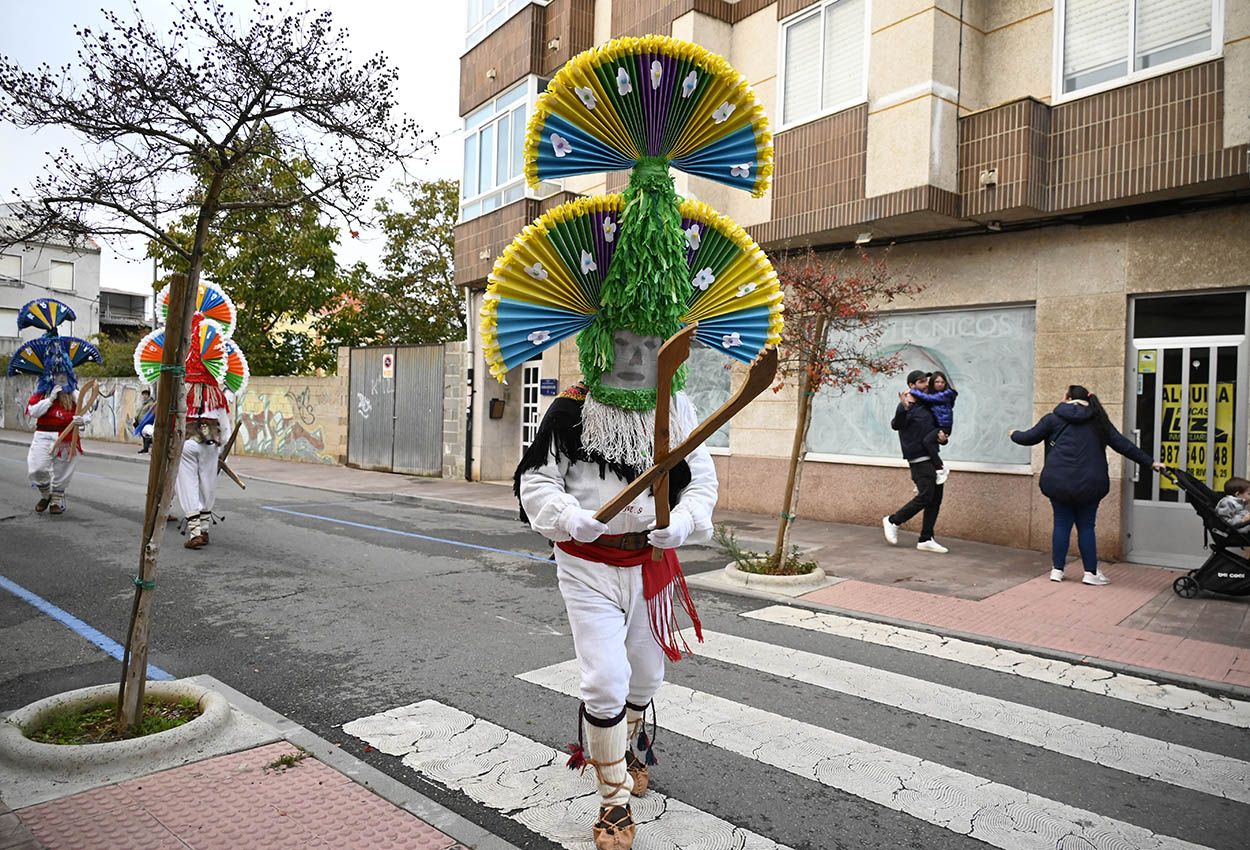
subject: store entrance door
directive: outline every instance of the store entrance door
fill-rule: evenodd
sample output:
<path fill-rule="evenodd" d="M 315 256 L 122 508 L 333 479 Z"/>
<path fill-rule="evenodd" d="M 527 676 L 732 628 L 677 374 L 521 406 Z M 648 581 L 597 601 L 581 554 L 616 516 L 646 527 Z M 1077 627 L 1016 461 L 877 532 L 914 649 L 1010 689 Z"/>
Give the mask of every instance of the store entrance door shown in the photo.
<path fill-rule="evenodd" d="M 1246 467 L 1247 306 L 1245 292 L 1135 299 L 1133 306 L 1133 340 L 1130 352 L 1130 391 L 1126 414 L 1133 435 L 1142 448 L 1168 466 L 1183 468 L 1218 492 L 1231 475 L 1244 475 Z M 1168 479 L 1137 468 L 1132 478 L 1127 557 L 1136 562 L 1188 568 L 1199 566 L 1204 561 L 1202 523 L 1182 493 Z"/>

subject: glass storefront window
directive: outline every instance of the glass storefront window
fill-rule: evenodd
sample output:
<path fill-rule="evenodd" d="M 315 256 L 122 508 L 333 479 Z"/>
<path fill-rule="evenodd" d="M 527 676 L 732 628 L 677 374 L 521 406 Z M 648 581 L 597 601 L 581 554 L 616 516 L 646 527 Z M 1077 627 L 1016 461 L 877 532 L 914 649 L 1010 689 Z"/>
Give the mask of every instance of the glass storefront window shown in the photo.
<path fill-rule="evenodd" d="M 898 436 L 889 426 L 907 372 L 914 369 L 945 371 L 959 393 L 954 412 L 954 427 L 949 445 L 943 448 L 943 459 L 1009 465 L 1029 465 L 1030 449 L 1010 442 L 1008 431 L 1034 425 L 1033 392 L 1035 313 L 1031 306 L 997 309 L 916 313 L 884 317 L 883 352 L 901 354 L 904 364 L 903 374 L 879 382 L 872 391 L 834 396 L 824 392 L 816 396 L 808 450 L 824 455 L 900 459 Z"/>

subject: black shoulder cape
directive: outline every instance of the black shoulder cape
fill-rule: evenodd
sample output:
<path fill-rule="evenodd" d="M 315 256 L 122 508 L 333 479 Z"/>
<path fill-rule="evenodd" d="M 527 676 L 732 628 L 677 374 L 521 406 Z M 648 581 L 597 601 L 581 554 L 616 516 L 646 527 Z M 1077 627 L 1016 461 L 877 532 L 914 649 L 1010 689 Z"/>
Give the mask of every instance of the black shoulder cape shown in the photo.
<path fill-rule="evenodd" d="M 647 470 L 609 460 L 597 454 L 586 451 L 582 446 L 582 413 L 585 397 L 585 389 L 578 386 L 565 391 L 552 403 L 542 421 L 531 445 L 523 455 L 514 474 L 514 492 L 519 502 L 521 477 L 526 472 L 545 465 L 553 451 L 557 460 L 564 458 L 598 465 L 600 478 L 605 479 L 609 470 L 628 484 Z M 676 506 L 682 492 L 691 481 L 691 472 L 686 460 L 681 460 L 669 474 L 669 506 Z M 520 520 L 529 523 L 524 508 L 520 506 Z"/>

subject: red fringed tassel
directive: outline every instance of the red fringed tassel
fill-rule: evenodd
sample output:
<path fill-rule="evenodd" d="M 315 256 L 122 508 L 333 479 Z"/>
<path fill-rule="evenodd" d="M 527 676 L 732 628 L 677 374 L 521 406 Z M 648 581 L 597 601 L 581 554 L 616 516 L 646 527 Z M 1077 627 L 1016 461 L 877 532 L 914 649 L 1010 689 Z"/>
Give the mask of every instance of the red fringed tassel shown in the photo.
<path fill-rule="evenodd" d="M 655 582 L 660 588 L 646 599 L 652 633 L 668 659 L 675 662 L 681 660 L 683 654 L 692 654 L 678 623 L 674 603 L 674 599 L 690 618 L 695 631 L 697 642 L 703 642 L 702 626 L 675 553 L 671 550 L 665 550 L 663 577 L 657 576 Z M 644 564 L 644 589 L 647 584 L 647 566 Z M 671 588 L 671 593 L 661 592 L 665 588 Z"/>
<path fill-rule="evenodd" d="M 584 769 L 586 765 L 586 760 L 583 746 L 579 743 L 572 743 L 566 746 L 571 755 L 566 762 L 566 766 L 571 770 L 577 770 Z"/>

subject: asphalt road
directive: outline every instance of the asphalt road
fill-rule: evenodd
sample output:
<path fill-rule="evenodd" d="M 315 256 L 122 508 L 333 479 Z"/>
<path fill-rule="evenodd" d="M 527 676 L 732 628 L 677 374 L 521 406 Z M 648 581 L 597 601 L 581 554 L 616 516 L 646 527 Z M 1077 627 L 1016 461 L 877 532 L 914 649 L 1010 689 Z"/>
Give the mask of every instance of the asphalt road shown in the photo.
<path fill-rule="evenodd" d="M 1055 846 L 1031 815 L 1009 816 L 987 831 L 990 796 L 1084 831 L 1062 847 L 1243 847 L 1250 822 L 1250 734 L 1243 728 L 876 644 L 741 615 L 768 607 L 757 600 L 705 593 L 696 598 L 707 630 L 733 637 L 708 641 L 730 654 L 757 640 L 743 660 L 688 659 L 670 668 L 670 682 L 699 693 L 689 706 L 660 704 L 658 791 L 758 836 L 789 848 L 946 848 Z M 560 846 L 520 823 L 517 811 L 465 793 L 342 730 L 349 721 L 425 700 L 447 706 L 546 745 L 560 747 L 575 736 L 575 699 L 519 677 L 574 657 L 545 542 L 516 522 L 251 481 L 245 493 L 223 479 L 217 510 L 225 515 L 205 550 L 187 551 L 171 522 L 159 568 L 151 662 L 178 676 L 210 673 L 521 847 Z M 0 444 L 0 574 L 117 640 L 123 639 L 132 595 L 146 466 L 88 457 L 81 462 L 65 516 L 34 515 L 21 447 Z M 0 589 L 0 709 L 10 709 L 64 689 L 117 680 L 120 665 L 70 630 Z M 855 670 L 842 662 L 868 667 L 879 681 L 911 683 L 872 697 L 846 690 Z M 724 558 L 698 548 L 684 557 L 688 572 L 719 568 Z M 784 672 L 794 666 L 829 669 L 831 685 Z M 965 804 L 976 811 L 968 824 L 942 807 Z M 1160 740 L 1184 751 L 1152 764 Z M 890 695 L 910 688 L 916 702 L 904 707 Z M 1114 741 L 1089 748 L 1081 743 L 1106 732 Z M 925 771 L 938 771 L 937 787 L 920 788 Z M 902 758 L 914 779 L 892 779 Z M 1037 741 L 1015 731 L 1041 723 Z M 730 708 L 709 715 L 709 702 Z"/>

